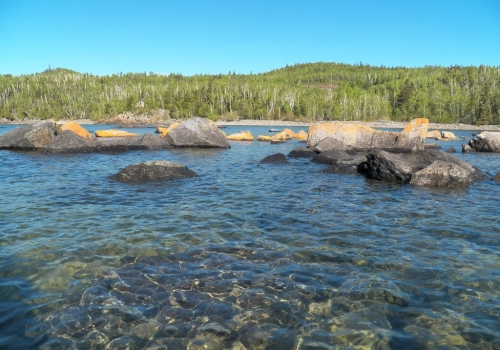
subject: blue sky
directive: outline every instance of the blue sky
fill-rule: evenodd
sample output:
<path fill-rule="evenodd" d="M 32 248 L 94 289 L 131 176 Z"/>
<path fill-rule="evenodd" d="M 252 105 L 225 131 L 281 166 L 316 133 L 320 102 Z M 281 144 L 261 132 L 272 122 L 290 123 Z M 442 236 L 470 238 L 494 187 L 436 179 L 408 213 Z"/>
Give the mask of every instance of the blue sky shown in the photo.
<path fill-rule="evenodd" d="M 133 72 L 180 73 L 184 75 L 225 73 L 232 71 L 243 74 L 264 72 L 296 63 L 319 62 L 364 63 L 374 65 L 418 67 L 428 65 L 487 65 L 500 66 L 500 0 L 494 0 L 303 0 L 233 0 L 79 0 L 0 0 L 0 74 L 20 75 L 40 72 L 49 67 L 61 67 L 98 75 Z"/>

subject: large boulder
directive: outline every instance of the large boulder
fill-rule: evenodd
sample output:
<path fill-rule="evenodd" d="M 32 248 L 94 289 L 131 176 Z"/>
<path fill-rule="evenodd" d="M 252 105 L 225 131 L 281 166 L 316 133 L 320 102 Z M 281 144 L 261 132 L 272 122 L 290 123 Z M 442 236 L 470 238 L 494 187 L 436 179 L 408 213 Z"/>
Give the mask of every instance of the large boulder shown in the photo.
<path fill-rule="evenodd" d="M 391 149 L 408 152 L 419 151 L 424 150 L 425 138 L 429 123 L 427 118 L 420 118 L 412 120 L 401 132 L 382 131 L 358 124 L 351 124 L 340 122 L 326 122 L 313 124 L 309 129 L 307 143 L 308 148 L 314 146 L 324 139 L 330 137 L 341 142 L 343 149 L 367 150 L 374 149 Z"/>
<path fill-rule="evenodd" d="M 346 147 L 343 142 L 337 139 L 330 137 L 326 137 L 328 138 L 323 139 L 313 146 L 311 148 L 314 152 L 319 153 L 331 150 L 345 149 L 349 149 L 349 147 Z"/>
<path fill-rule="evenodd" d="M 146 162 L 130 165 L 122 169 L 116 174 L 109 178 L 120 182 L 132 183 L 136 182 L 159 181 L 164 181 L 184 178 L 197 177 L 196 173 L 179 163 L 168 161 L 150 161 Z"/>
<path fill-rule="evenodd" d="M 407 182 L 411 182 L 415 185 L 436 186 L 445 186 L 449 187 L 486 179 L 486 175 L 476 168 L 451 154 L 436 150 L 432 150 L 411 154 L 404 153 L 400 154 L 396 154 L 381 150 L 378 150 L 367 153 L 367 160 L 358 166 L 358 170 L 363 173 L 369 178 L 388 181 Z M 432 165 L 432 167 L 424 171 L 423 170 Z M 418 173 L 417 177 L 414 180 L 413 177 Z"/>
<path fill-rule="evenodd" d="M 452 187 L 463 186 L 478 180 L 475 171 L 471 171 L 470 167 L 463 167 L 454 163 L 440 160 L 436 160 L 425 168 L 414 173 L 411 177 L 410 184 L 417 186 L 436 187 Z"/>
<path fill-rule="evenodd" d="M 54 154 L 55 153 L 91 153 L 94 151 L 94 147 L 95 143 L 88 139 L 80 136 L 74 132 L 70 130 L 64 130 L 56 136 L 50 143 L 41 149 L 42 153 Z"/>
<path fill-rule="evenodd" d="M 225 134 L 212 122 L 205 118 L 197 117 L 186 120 L 181 123 L 175 128 L 169 131 L 165 137 L 168 141 L 168 143 L 175 147 L 192 147 L 215 148 L 230 148 L 230 145 L 226 138 Z"/>
<path fill-rule="evenodd" d="M 49 144 L 61 132 L 61 128 L 52 120 L 45 120 L 43 121 L 39 121 L 29 125 L 11 130 L 0 136 L 0 149 L 23 150 L 37 150 L 42 148 Z"/>
<path fill-rule="evenodd" d="M 477 134 L 469 141 L 468 146 L 476 151 L 481 152 L 500 152 L 500 132 L 488 131 L 484 131 Z"/>

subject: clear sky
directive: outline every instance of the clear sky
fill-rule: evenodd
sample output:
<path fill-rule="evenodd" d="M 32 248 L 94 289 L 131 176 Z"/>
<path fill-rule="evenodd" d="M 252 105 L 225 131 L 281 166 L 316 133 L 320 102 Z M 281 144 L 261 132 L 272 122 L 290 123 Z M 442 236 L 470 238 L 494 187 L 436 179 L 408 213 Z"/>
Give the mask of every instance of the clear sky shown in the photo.
<path fill-rule="evenodd" d="M 243 74 L 264 72 L 289 65 L 318 61 L 356 64 L 360 62 L 373 65 L 417 67 L 428 65 L 487 65 L 500 66 L 500 0 L 249 0 L 0 0 L 0 74 L 20 75 L 40 72 L 48 68 L 61 67 L 98 75 L 133 72 L 180 73 L 184 75 L 225 73 L 229 71 Z"/>

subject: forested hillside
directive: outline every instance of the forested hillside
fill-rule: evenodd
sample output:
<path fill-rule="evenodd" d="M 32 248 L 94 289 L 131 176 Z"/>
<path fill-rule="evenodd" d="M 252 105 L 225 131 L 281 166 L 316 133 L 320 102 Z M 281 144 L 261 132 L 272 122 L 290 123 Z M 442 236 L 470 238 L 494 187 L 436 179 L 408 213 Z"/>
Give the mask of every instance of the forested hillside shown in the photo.
<path fill-rule="evenodd" d="M 123 112 L 161 114 L 167 117 L 183 119 L 195 116 L 203 116 L 213 119 L 232 119 L 236 118 L 316 121 L 325 120 L 349 120 L 370 121 L 383 120 L 406 121 L 416 117 L 425 117 L 436 123 L 500 124 L 500 67 L 481 66 L 477 67 L 445 67 L 429 66 L 421 68 L 383 67 L 329 63 L 311 63 L 294 65 L 260 74 L 241 75 L 233 73 L 214 75 L 183 76 L 179 74 L 161 75 L 152 73 L 116 74 L 108 76 L 98 76 L 78 73 L 67 69 L 49 69 L 41 73 L 20 76 L 0 75 L 0 118 L 24 120 L 29 119 L 84 119 L 103 120 Z"/>

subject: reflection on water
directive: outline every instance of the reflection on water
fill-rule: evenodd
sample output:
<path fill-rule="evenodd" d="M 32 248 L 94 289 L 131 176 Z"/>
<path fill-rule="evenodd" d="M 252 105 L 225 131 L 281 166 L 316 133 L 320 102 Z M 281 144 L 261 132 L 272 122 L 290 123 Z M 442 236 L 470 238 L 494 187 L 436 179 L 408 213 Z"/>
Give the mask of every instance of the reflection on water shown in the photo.
<path fill-rule="evenodd" d="M 361 176 L 320 173 L 326 167 L 303 159 L 290 159 L 290 165 L 259 164 L 261 158 L 276 152 L 289 153 L 297 144 L 233 143 L 230 150 L 172 150 L 152 152 L 140 151 L 117 155 L 41 155 L 34 153 L 0 151 L 1 170 L 0 243 L 0 347 L 8 349 L 29 348 L 110 348 L 241 348 L 323 349 L 334 348 L 500 348 L 500 285 L 498 184 L 488 180 L 459 191 L 423 189 L 366 180 Z M 106 178 L 127 165 L 142 161 L 163 159 L 180 162 L 198 173 L 200 177 L 164 183 L 130 185 L 113 182 Z M 456 154 L 493 177 L 500 168 L 500 154 Z M 267 133 L 261 128 L 251 129 L 254 134 Z M 443 143 L 447 149 L 461 144 Z"/>

